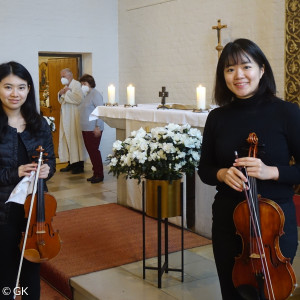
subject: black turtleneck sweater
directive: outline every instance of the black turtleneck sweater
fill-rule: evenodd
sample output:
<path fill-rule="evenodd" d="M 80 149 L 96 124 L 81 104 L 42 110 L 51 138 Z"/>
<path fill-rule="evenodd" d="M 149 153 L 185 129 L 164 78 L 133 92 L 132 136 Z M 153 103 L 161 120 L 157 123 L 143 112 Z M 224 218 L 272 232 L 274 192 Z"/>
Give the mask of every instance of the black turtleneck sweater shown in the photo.
<path fill-rule="evenodd" d="M 203 135 L 203 140 L 198 174 L 203 182 L 210 185 L 217 185 L 218 196 L 232 197 L 236 200 L 244 200 L 244 193 L 237 192 L 225 184 L 218 181 L 216 175 L 219 169 L 231 167 L 235 159 L 234 151 L 238 151 L 239 157 L 248 156 L 249 145 L 246 140 L 250 132 L 255 132 L 258 138 L 258 156 L 267 166 L 276 166 L 279 171 L 279 177 L 278 181 L 270 180 L 257 180 L 258 192 L 262 197 L 270 199 L 279 203 L 290 201 L 294 193 L 292 185 L 300 183 L 300 111 L 297 105 L 287 102 L 275 97 L 267 100 L 264 96 L 254 96 L 247 99 L 235 99 L 229 104 L 215 109 L 211 111 L 207 119 Z M 289 165 L 292 155 L 298 164 L 291 166 Z"/>

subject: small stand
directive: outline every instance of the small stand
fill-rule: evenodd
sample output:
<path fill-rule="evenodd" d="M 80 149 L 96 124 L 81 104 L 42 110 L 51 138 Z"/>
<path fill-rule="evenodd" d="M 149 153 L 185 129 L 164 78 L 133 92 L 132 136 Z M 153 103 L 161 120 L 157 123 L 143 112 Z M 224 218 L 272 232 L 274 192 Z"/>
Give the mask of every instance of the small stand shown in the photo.
<path fill-rule="evenodd" d="M 118 103 L 110 103 L 108 102 L 103 105 L 107 106 L 118 106 Z"/>
<path fill-rule="evenodd" d="M 105 106 L 118 106 L 118 103 L 110 103 L 108 102 L 103 105 Z"/>
<path fill-rule="evenodd" d="M 205 109 L 204 109 L 193 109 L 193 112 L 198 113 L 205 113 L 209 111 Z"/>
<path fill-rule="evenodd" d="M 128 104 L 124 104 L 125 109 L 126 108 L 131 107 L 136 107 L 139 105 L 136 104 L 132 105 Z"/>
<path fill-rule="evenodd" d="M 165 105 L 160 105 L 162 104 L 158 105 L 157 109 L 169 109 L 171 108 Z"/>
<path fill-rule="evenodd" d="M 158 109 L 162 108 L 163 109 L 168 109 L 170 108 L 166 106 L 165 103 L 166 103 L 165 98 L 168 97 L 168 92 L 166 91 L 166 87 L 162 87 L 162 91 L 159 92 L 159 97 L 162 97 L 161 104 L 156 108 Z"/>
<path fill-rule="evenodd" d="M 146 269 L 154 270 L 158 270 L 158 288 L 161 288 L 161 279 L 164 272 L 167 273 L 170 271 L 181 272 L 181 282 L 185 281 L 184 280 L 184 237 L 183 214 L 183 183 L 181 183 L 180 195 L 181 201 L 181 268 L 177 269 L 169 268 L 168 249 L 168 218 L 164 218 L 165 228 L 165 261 L 162 266 L 161 235 L 161 225 L 162 221 L 161 216 L 161 187 L 159 186 L 157 191 L 158 195 L 158 209 L 157 207 L 158 213 L 157 228 L 158 250 L 157 248 L 158 266 L 156 267 L 145 266 L 146 252 L 146 248 L 145 250 L 146 245 L 145 220 L 146 213 L 145 212 L 145 182 L 143 182 L 142 189 L 142 204 L 143 226 L 143 279 L 145 279 L 145 273 Z"/>

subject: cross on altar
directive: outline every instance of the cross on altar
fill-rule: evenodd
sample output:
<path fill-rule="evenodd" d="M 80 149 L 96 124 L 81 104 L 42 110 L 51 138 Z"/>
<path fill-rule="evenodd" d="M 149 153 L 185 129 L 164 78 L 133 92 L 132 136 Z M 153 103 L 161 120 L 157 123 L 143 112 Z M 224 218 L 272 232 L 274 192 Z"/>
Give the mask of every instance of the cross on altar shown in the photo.
<path fill-rule="evenodd" d="M 166 87 L 162 87 L 162 91 L 159 92 L 159 97 L 162 97 L 161 101 L 161 105 L 158 106 L 158 108 L 167 108 L 169 107 L 165 106 L 165 98 L 168 97 L 168 92 L 166 91 Z"/>
<path fill-rule="evenodd" d="M 218 25 L 217 26 L 213 26 L 212 29 L 216 29 L 217 30 L 217 34 L 218 44 L 216 47 L 216 49 L 218 52 L 218 58 L 220 57 L 221 53 L 222 49 L 223 51 L 223 46 L 221 44 L 221 31 L 223 28 L 227 28 L 227 25 L 223 25 L 222 26 L 221 21 L 219 18 L 218 23 Z"/>

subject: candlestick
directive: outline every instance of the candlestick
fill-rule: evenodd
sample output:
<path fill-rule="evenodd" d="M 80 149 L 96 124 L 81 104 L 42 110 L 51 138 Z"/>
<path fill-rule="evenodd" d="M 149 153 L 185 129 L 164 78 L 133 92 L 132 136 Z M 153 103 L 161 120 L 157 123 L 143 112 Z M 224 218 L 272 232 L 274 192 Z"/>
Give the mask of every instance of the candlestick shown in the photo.
<path fill-rule="evenodd" d="M 130 84 L 127 88 L 127 104 L 133 106 L 135 105 L 135 87 Z"/>
<path fill-rule="evenodd" d="M 205 110 L 206 108 L 206 88 L 201 85 L 199 85 L 196 90 L 197 92 L 197 109 L 200 110 L 200 109 Z"/>
<path fill-rule="evenodd" d="M 115 86 L 111 84 L 111 85 L 108 86 L 108 103 L 110 104 L 114 104 L 115 102 Z"/>

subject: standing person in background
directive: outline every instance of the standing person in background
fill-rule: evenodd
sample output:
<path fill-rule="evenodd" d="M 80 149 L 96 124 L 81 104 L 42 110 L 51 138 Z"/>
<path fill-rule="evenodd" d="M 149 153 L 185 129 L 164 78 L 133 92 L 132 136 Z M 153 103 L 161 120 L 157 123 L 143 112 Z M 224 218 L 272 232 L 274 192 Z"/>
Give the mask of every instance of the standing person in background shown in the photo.
<path fill-rule="evenodd" d="M 84 148 L 79 119 L 79 106 L 83 98 L 80 82 L 73 78 L 73 74 L 70 69 L 66 68 L 66 69 L 61 70 L 61 83 L 66 86 L 60 90 L 58 94 L 58 100 L 61 105 L 59 140 L 59 144 L 58 151 L 60 162 L 68 162 L 68 166 L 60 170 L 62 172 L 72 171 L 72 174 L 84 173 Z"/>
<path fill-rule="evenodd" d="M 294 191 L 292 185 L 300 183 L 300 111 L 297 105 L 282 100 L 276 97 L 276 85 L 271 67 L 267 59 L 259 47 L 249 39 L 237 39 L 224 47 L 217 66 L 215 88 L 215 102 L 220 106 L 209 113 L 204 129 L 200 163 L 198 173 L 203 182 L 210 185 L 216 185 L 217 191 L 212 208 L 213 219 L 212 234 L 213 250 L 223 299 L 229 300 L 244 299 L 259 299 L 243 297 L 251 290 L 240 287 L 235 289 L 232 277 L 232 273 L 236 257 L 242 253 L 242 239 L 237 235 L 233 219 L 233 213 L 237 205 L 245 199 L 244 186 L 249 184 L 248 180 L 239 168 L 246 168 L 248 175 L 256 180 L 258 193 L 263 198 L 271 199 L 281 207 L 285 216 L 284 233 L 279 239 L 280 250 L 285 258 L 290 258 L 292 262 L 297 250 L 298 240 L 295 206 L 293 200 Z M 248 157 L 249 146 L 246 140 L 251 132 L 256 132 L 258 139 L 258 149 L 257 158 Z M 295 165 L 290 165 L 292 155 L 296 161 Z M 256 294 L 257 290 L 252 287 L 251 292 Z M 236 150 L 240 158 L 235 157 Z"/>
<path fill-rule="evenodd" d="M 48 191 L 45 182 L 52 177 L 55 172 L 55 158 L 51 133 L 50 128 L 46 120 L 38 113 L 37 109 L 34 86 L 31 75 L 24 66 L 16 62 L 11 62 L 0 64 L 0 185 L 0 236 L 1 240 L 0 253 L 0 299 L 13 299 L 21 255 L 19 246 L 22 234 L 25 230 L 27 220 L 24 217 L 24 205 L 13 202 L 6 202 L 14 189 L 21 180 L 26 176 L 30 176 L 32 171 L 36 171 L 37 167 L 37 163 L 32 163 L 32 156 L 37 155 L 36 150 L 41 144 L 47 154 L 47 161 L 41 165 L 39 177 L 44 179 L 45 191 Z M 40 264 L 31 262 L 24 258 L 21 271 L 20 282 L 20 286 L 24 288 L 28 296 L 23 295 L 22 299 L 36 300 L 40 299 Z"/>
<path fill-rule="evenodd" d="M 96 84 L 94 79 L 91 75 L 85 74 L 80 78 L 80 82 L 82 86 L 82 90 L 85 96 L 79 108 L 80 114 L 80 123 L 82 131 L 82 134 L 86 148 L 90 157 L 93 168 L 93 176 L 86 180 L 92 183 L 97 183 L 102 182 L 104 178 L 103 169 L 102 159 L 101 154 L 99 147 L 102 135 L 104 128 L 104 122 L 100 119 L 93 121 L 89 121 L 89 117 L 93 110 L 98 106 L 103 106 L 103 98 L 99 91 L 95 89 Z"/>

